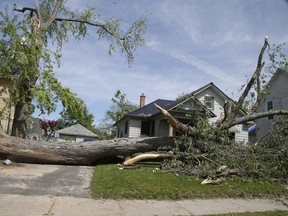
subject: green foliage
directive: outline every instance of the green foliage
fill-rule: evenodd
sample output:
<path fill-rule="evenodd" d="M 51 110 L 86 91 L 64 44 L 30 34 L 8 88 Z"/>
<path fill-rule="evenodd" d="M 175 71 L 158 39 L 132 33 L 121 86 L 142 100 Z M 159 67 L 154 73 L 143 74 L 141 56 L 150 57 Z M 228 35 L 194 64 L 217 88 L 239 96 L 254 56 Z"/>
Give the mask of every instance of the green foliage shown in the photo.
<path fill-rule="evenodd" d="M 73 102 L 75 102 L 68 105 L 65 110 L 63 110 L 60 114 L 63 120 L 67 126 L 70 126 L 78 123 L 90 130 L 93 130 L 94 128 L 93 121 L 94 123 L 94 117 L 93 115 L 89 113 L 88 109 L 85 104 L 83 100 L 79 98 L 75 98 Z"/>
<path fill-rule="evenodd" d="M 287 184 L 288 176 L 288 169 L 287 171 L 288 163 L 288 116 L 283 116 L 277 118 L 273 124 L 271 131 L 268 137 L 262 142 L 252 148 L 254 152 L 256 159 L 261 165 L 258 175 L 262 178 L 274 181 L 283 181 Z"/>
<path fill-rule="evenodd" d="M 174 99 L 177 100 L 186 99 L 187 97 L 187 99 L 192 96 L 191 95 L 190 93 L 186 93 L 182 92 L 183 93 L 178 94 L 176 98 Z"/>
<path fill-rule="evenodd" d="M 36 8 L 14 9 L 14 13 L 23 12 L 24 16 L 10 15 L 11 8 L 6 7 L 5 11 L 0 11 L 0 26 L 2 39 L 0 42 L 0 61 L 2 66 L 0 69 L 0 77 L 14 77 L 15 81 L 13 87 L 10 103 L 15 106 L 17 104 L 28 104 L 30 108 L 34 99 L 36 106 L 41 112 L 41 114 L 55 112 L 58 101 L 62 103 L 65 113 L 78 122 L 85 126 L 92 125 L 93 117 L 88 111 L 84 102 L 68 89 L 63 87 L 56 77 L 53 71 L 55 65 L 60 66 L 61 50 L 64 43 L 68 42 L 71 37 L 77 40 L 84 38 L 88 33 L 89 27 L 94 27 L 100 39 L 107 39 L 111 44 L 109 51 L 110 55 L 117 48 L 122 54 L 126 55 L 129 65 L 133 62 L 134 58 L 133 53 L 138 47 L 143 45 L 145 41 L 143 35 L 146 29 L 145 22 L 146 18 L 142 18 L 133 23 L 132 26 L 125 31 L 121 28 L 119 19 L 110 19 L 105 21 L 100 15 L 95 13 L 94 9 L 89 7 L 83 11 L 70 11 L 65 5 L 66 1 L 58 0 L 41 0 Z M 55 46 L 54 50 L 49 50 L 51 42 Z M 97 20 L 103 20 L 102 24 Z"/>
<path fill-rule="evenodd" d="M 119 90 L 117 90 L 112 98 L 113 105 L 106 111 L 104 120 L 101 122 L 100 126 L 100 130 L 105 133 L 110 134 L 112 138 L 113 137 L 115 136 L 115 131 L 113 127 L 113 124 L 118 121 L 126 114 L 137 109 L 139 107 L 128 100 L 125 93 L 123 93 Z"/>
<path fill-rule="evenodd" d="M 118 90 L 114 93 L 114 97 L 111 99 L 114 104 L 106 113 L 106 114 L 112 121 L 116 122 L 120 120 L 124 115 L 138 108 L 137 105 L 135 105 L 126 98 L 126 94 L 121 92 L 122 91 Z"/>
<path fill-rule="evenodd" d="M 164 149 L 172 154 L 172 157 L 163 161 L 162 166 L 163 170 L 181 173 L 203 178 L 209 177 L 214 178 L 218 176 L 220 167 L 225 166 L 232 170 L 237 170 L 237 175 L 248 179 L 252 178 L 261 181 L 270 181 L 274 182 L 287 183 L 288 175 L 287 166 L 288 168 L 288 118 L 278 118 L 271 131 L 271 136 L 257 145 L 248 146 L 230 141 L 227 132 L 221 130 L 213 127 L 204 119 L 197 121 L 195 127 L 198 131 L 193 137 L 189 136 L 182 136 L 175 139 L 176 146 L 173 148 L 169 147 Z"/>
<path fill-rule="evenodd" d="M 188 136 L 184 135 L 175 138 L 175 147 L 171 148 L 172 147 L 164 148 L 164 150 L 169 150 L 172 154 L 172 158 L 164 160 L 162 166 L 164 170 L 170 170 L 198 176 L 201 177 L 206 177 L 211 175 L 215 172 L 217 168 L 224 165 L 229 165 L 222 162 L 223 158 L 225 158 L 230 151 L 226 152 L 225 150 L 230 148 L 234 143 L 230 141 L 227 132 L 222 130 L 217 127 L 213 127 L 208 121 L 208 119 L 194 115 L 192 118 L 194 127 L 197 132 L 192 136 Z"/>
<path fill-rule="evenodd" d="M 275 72 L 278 68 L 282 69 L 287 71 L 288 69 L 287 53 L 286 46 L 287 46 L 286 43 L 281 43 L 283 44 L 277 44 L 279 45 L 273 44 L 272 46 L 268 51 L 270 61 L 271 61 L 270 63 L 265 69 L 271 73 Z"/>
<path fill-rule="evenodd" d="M 258 104 L 256 104 L 257 97 L 260 98 L 266 93 L 267 89 L 267 84 L 273 75 L 277 70 L 279 68 L 288 71 L 287 50 L 286 48 L 287 46 L 286 42 L 281 44 L 277 44 L 279 45 L 274 44 L 267 50 L 268 56 L 270 61 L 266 62 L 264 69 L 261 73 L 259 77 L 260 85 L 260 90 L 258 93 L 256 81 L 253 85 L 249 93 L 245 99 L 245 101 L 242 107 L 243 107 L 245 111 L 250 112 L 254 112 L 256 107 Z M 240 90 L 241 90 L 246 86 L 245 84 L 241 86 Z"/>

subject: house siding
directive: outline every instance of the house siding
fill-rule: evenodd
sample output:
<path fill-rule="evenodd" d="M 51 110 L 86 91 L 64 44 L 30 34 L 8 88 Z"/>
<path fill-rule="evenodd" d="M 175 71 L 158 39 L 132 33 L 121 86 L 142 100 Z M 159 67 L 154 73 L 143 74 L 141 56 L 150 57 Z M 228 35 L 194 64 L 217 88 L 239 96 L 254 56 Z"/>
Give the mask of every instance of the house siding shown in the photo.
<path fill-rule="evenodd" d="M 129 131 L 128 133 L 128 137 L 131 138 L 136 137 L 140 137 L 141 133 L 141 120 L 135 120 L 131 119 L 128 124 Z"/>
<path fill-rule="evenodd" d="M 212 88 L 208 88 L 201 92 L 195 95 L 195 96 L 201 103 L 205 105 L 205 97 L 214 97 L 214 108 L 212 111 L 216 116 L 217 117 L 210 118 L 209 121 L 210 123 L 214 123 L 222 116 L 223 116 L 224 111 L 223 107 L 225 102 L 221 97 L 212 90 L 210 89 Z"/>
<path fill-rule="evenodd" d="M 9 107 L 5 109 L 5 110 L 0 117 L 2 129 L 8 134 L 10 134 L 12 127 L 14 115 L 15 110 L 13 106 L 11 107 L 9 109 Z M 8 90 L 12 84 L 10 79 L 7 79 L 4 78 L 0 79 L 0 92 L 1 90 L 0 99 L 0 109 L 2 112 L 2 109 L 6 106 L 5 101 L 5 100 L 9 99 L 10 95 L 9 90 Z"/>
<path fill-rule="evenodd" d="M 268 111 L 267 110 L 267 102 L 272 100 L 273 102 L 273 108 L 274 110 L 287 109 L 288 107 L 288 75 L 283 74 L 286 72 L 280 72 L 277 76 L 271 79 L 267 92 L 261 100 L 261 101 L 257 110 L 257 113 L 264 112 Z M 256 136 L 257 140 L 261 139 L 263 137 L 268 133 L 271 126 L 277 117 L 275 115 L 273 119 L 268 119 L 268 117 L 263 118 L 256 120 L 256 124 L 257 128 Z"/>
<path fill-rule="evenodd" d="M 160 121 L 160 119 L 156 119 L 158 120 L 155 120 L 155 128 L 154 135 L 157 137 L 159 137 Z"/>
<path fill-rule="evenodd" d="M 245 143 L 245 144 L 249 142 L 248 129 L 248 125 L 244 124 L 239 124 L 241 125 L 237 125 L 231 128 L 231 131 L 235 132 L 235 141 L 237 142 L 241 142 Z"/>
<path fill-rule="evenodd" d="M 169 125 L 166 120 L 161 120 L 159 124 L 159 137 L 161 137 L 168 136 L 169 134 Z"/>
<path fill-rule="evenodd" d="M 214 107 L 212 110 L 212 112 L 217 116 L 209 119 L 209 123 L 212 124 L 216 123 L 216 121 L 224 115 L 224 109 L 225 99 L 218 94 L 210 87 L 196 94 L 195 95 L 195 96 L 201 103 L 205 105 L 205 97 L 213 97 L 214 99 Z M 233 127 L 231 130 L 234 132 L 235 132 L 235 141 L 238 142 L 248 143 L 249 139 L 248 129 L 248 125 L 246 124 L 241 124 L 243 125 L 238 125 Z M 240 117 L 240 115 L 237 115 L 237 117 Z"/>

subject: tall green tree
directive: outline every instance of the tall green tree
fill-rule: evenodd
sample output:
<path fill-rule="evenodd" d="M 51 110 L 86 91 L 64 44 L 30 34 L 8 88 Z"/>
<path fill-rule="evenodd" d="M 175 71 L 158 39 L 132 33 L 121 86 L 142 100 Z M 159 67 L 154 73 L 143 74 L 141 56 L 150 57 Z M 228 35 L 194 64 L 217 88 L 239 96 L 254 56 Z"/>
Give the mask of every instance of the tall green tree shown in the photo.
<path fill-rule="evenodd" d="M 60 82 L 56 79 L 53 71 L 53 67 L 55 63 L 60 67 L 61 50 L 62 46 L 72 37 L 78 40 L 84 38 L 87 34 L 89 28 L 94 28 L 96 33 L 100 39 L 106 39 L 110 42 L 110 46 L 107 52 L 111 53 L 117 49 L 126 56 L 129 64 L 133 63 L 134 57 L 133 52 L 140 46 L 144 45 L 143 35 L 146 29 L 145 22 L 145 18 L 141 18 L 133 23 L 128 29 L 124 30 L 120 27 L 121 19 L 109 19 L 100 23 L 100 15 L 96 14 L 94 9 L 89 7 L 83 11 L 71 11 L 64 5 L 69 1 L 61 0 L 42 0 L 37 3 L 35 7 L 27 7 L 19 8 L 14 4 L 14 15 L 10 16 L 8 7 L 3 11 L 0 12 L 0 27 L 3 40 L 0 44 L 1 58 L 5 60 L 5 68 L 1 68 L 1 76 L 9 76 L 17 74 L 12 92 L 11 98 L 15 108 L 15 113 L 12 131 L 12 135 L 24 138 L 26 137 L 28 116 L 29 116 L 33 99 L 42 113 L 50 113 L 56 110 L 56 105 L 60 100 L 65 110 L 74 110 L 73 106 L 74 102 L 81 103 L 80 99 L 67 88 L 63 87 Z M 52 43 L 56 50 L 49 50 L 49 44 Z"/>
<path fill-rule="evenodd" d="M 113 124 L 118 121 L 126 114 L 137 109 L 139 107 L 128 100 L 126 94 L 121 92 L 120 90 L 117 90 L 111 100 L 112 100 L 113 104 L 110 106 L 109 110 L 106 111 L 104 120 L 101 123 L 99 127 L 101 131 L 110 134 L 112 137 L 115 136 L 115 131 L 113 127 Z"/>
<path fill-rule="evenodd" d="M 94 120 L 94 116 L 91 114 L 89 112 L 84 102 L 81 99 L 80 103 L 74 105 L 74 107 L 69 110 L 68 109 L 61 112 L 60 114 L 64 123 L 66 127 L 69 126 L 71 126 L 75 124 L 80 124 L 87 128 L 91 130 L 94 129 L 94 124 L 93 126 Z"/>
<path fill-rule="evenodd" d="M 112 100 L 113 104 L 110 108 L 111 109 L 107 111 L 106 114 L 114 123 L 118 121 L 126 114 L 138 108 L 139 107 L 128 100 L 125 93 L 123 93 L 119 90 L 117 90 L 111 100 Z"/>

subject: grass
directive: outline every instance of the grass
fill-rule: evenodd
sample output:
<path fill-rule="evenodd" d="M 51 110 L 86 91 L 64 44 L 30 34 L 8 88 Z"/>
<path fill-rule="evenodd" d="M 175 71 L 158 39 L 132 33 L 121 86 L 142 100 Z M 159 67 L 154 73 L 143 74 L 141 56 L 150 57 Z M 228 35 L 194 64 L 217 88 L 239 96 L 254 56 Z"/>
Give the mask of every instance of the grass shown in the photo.
<path fill-rule="evenodd" d="M 142 163 L 139 169 L 129 169 L 119 170 L 115 164 L 102 165 L 96 166 L 94 174 L 91 181 L 92 196 L 97 199 L 120 199 L 124 198 L 129 199 L 144 199 L 167 200 L 175 200 L 201 198 L 267 198 L 288 197 L 288 190 L 280 185 L 267 183 L 249 182 L 245 182 L 238 180 L 229 179 L 220 185 L 201 185 L 201 180 L 195 178 L 190 176 L 177 176 L 172 173 L 152 172 L 153 169 L 159 166 L 159 164 L 147 163 Z"/>

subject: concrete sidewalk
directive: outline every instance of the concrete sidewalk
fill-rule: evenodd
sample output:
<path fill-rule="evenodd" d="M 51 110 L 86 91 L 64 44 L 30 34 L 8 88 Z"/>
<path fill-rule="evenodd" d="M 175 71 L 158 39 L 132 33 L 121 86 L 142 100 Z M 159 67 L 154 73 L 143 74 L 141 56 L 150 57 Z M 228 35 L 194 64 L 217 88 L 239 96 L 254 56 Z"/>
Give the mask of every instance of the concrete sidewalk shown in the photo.
<path fill-rule="evenodd" d="M 220 199 L 202 200 L 198 199 L 192 200 L 173 201 L 135 200 L 95 200 L 87 198 L 66 197 L 50 196 L 34 196 L 12 195 L 1 194 L 0 197 L 0 215 L 3 216 L 95 216 L 110 216 L 114 215 L 123 216 L 147 216 L 152 216 L 193 215 L 204 215 L 226 213 L 251 212 L 263 211 L 284 210 L 288 212 L 287 201 L 276 201 L 264 199 L 255 199 L 251 200 L 237 199 Z"/>

